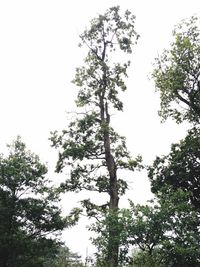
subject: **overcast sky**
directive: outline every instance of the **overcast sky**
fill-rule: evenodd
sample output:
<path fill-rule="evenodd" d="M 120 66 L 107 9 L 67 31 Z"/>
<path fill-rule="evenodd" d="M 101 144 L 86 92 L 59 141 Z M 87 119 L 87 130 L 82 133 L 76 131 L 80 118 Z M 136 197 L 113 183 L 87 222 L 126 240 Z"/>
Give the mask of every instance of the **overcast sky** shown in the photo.
<path fill-rule="evenodd" d="M 111 6 L 120 5 L 122 9 L 128 9 L 136 15 L 136 30 L 141 36 L 130 58 L 132 65 L 129 71 L 128 90 L 123 96 L 124 104 L 124 113 L 118 114 L 114 117 L 116 127 L 122 135 L 126 135 L 129 150 L 135 155 L 141 154 L 146 163 L 150 163 L 156 156 L 169 152 L 170 144 L 184 137 L 186 126 L 169 121 L 161 125 L 157 112 L 159 108 L 159 98 L 155 91 L 153 81 L 147 79 L 151 72 L 154 59 L 163 49 L 169 47 L 173 27 L 182 20 L 200 12 L 200 0 L 194 0 L 150 0 L 130 0 L 116 1 L 103 0 L 99 1 L 93 0 L 75 0 L 71 1 L 63 0 L 0 0 L 0 124 L 1 128 L 0 135 L 0 152 L 5 151 L 5 144 L 11 142 L 17 135 L 21 135 L 29 148 L 40 156 L 43 161 L 48 163 L 51 173 L 55 165 L 56 153 L 51 148 L 48 140 L 51 130 L 63 129 L 67 125 L 66 112 L 74 109 L 73 101 L 77 90 L 71 83 L 76 67 L 80 66 L 84 53 L 78 46 L 79 36 L 91 19 Z M 66 231 L 64 238 L 70 247 L 84 255 L 88 244 L 87 239 L 88 235 L 83 224 L 70 231 Z M 143 202 L 150 197 L 148 181 L 145 174 L 136 174 L 133 178 L 128 196 L 137 202 Z M 69 208 L 75 197 L 71 195 L 66 198 L 65 205 Z"/>

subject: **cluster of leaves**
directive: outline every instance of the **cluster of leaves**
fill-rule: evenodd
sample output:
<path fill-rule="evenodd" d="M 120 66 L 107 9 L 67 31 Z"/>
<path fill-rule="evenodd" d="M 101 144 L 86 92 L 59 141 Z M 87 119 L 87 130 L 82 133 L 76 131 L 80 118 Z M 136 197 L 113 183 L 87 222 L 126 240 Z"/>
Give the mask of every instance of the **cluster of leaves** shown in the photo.
<path fill-rule="evenodd" d="M 78 94 L 78 98 L 76 102 L 79 107 L 82 107 L 88 105 L 98 108 L 99 104 L 99 95 L 104 93 L 104 98 L 113 105 L 115 109 L 122 110 L 123 104 L 118 96 L 120 90 L 124 91 L 126 88 L 125 82 L 123 78 L 127 76 L 127 69 L 130 64 L 129 60 L 125 64 L 112 62 L 112 57 L 121 51 L 127 53 L 131 53 L 133 44 L 136 42 L 139 37 L 135 30 L 135 18 L 128 9 L 122 17 L 120 14 L 120 9 L 118 5 L 109 9 L 102 15 L 100 15 L 92 20 L 90 28 L 85 30 L 80 37 L 82 42 L 79 46 L 86 45 L 89 50 L 87 57 L 85 59 L 85 66 L 76 69 L 75 79 L 73 81 L 77 86 L 81 87 Z"/>
<path fill-rule="evenodd" d="M 157 89 L 160 93 L 161 107 L 160 114 L 164 120 L 169 117 L 174 118 L 178 123 L 187 120 L 190 122 L 194 122 L 199 123 L 200 113 L 200 71 L 199 73 L 200 65 L 200 38 L 199 19 L 196 17 L 192 17 L 191 19 L 182 21 L 175 29 L 173 33 L 174 41 L 171 45 L 171 49 L 164 51 L 161 57 L 157 58 L 153 75 Z"/>
<path fill-rule="evenodd" d="M 58 205 L 59 199 L 58 191 L 50 186 L 50 182 L 46 177 L 47 169 L 45 165 L 41 163 L 38 157 L 27 150 L 25 145 L 19 137 L 9 148 L 10 150 L 8 157 L 1 155 L 0 160 L 0 265 L 9 267 L 36 266 L 42 266 L 45 255 L 54 257 L 58 247 L 59 243 L 52 234 L 57 234 L 66 227 L 74 224 L 76 218 L 70 217 L 63 218 L 61 215 L 61 210 Z"/>
<path fill-rule="evenodd" d="M 200 189 L 199 184 L 200 178 L 199 174 L 200 166 L 200 132 L 199 128 L 192 128 L 188 133 L 184 140 L 181 140 L 180 143 L 172 145 L 169 155 L 161 157 L 157 157 L 152 167 L 149 168 L 149 175 L 151 182 L 152 187 L 152 191 L 157 194 L 160 194 L 162 188 L 164 192 L 165 185 L 170 185 L 170 187 L 166 187 L 167 190 L 175 190 L 180 188 L 184 191 L 190 193 L 190 201 L 195 207 L 199 212 L 200 208 Z"/>
<path fill-rule="evenodd" d="M 151 201 L 151 205 L 134 205 L 132 202 L 130 211 L 127 238 L 129 243 L 140 249 L 133 255 L 133 266 L 164 266 L 162 267 L 171 266 L 198 266 L 200 253 L 199 247 L 200 243 L 199 232 L 200 221 L 198 212 L 194 209 L 188 201 L 189 195 L 182 190 L 180 189 L 164 195 L 155 201 Z"/>
<path fill-rule="evenodd" d="M 112 245 L 120 244 L 119 255 L 119 266 L 128 266 L 130 260 L 127 254 L 129 249 L 129 244 L 127 241 L 127 228 L 129 216 L 129 211 L 124 209 L 119 209 L 118 212 L 104 212 L 101 217 L 98 221 L 91 225 L 89 229 L 96 233 L 96 237 L 92 238 L 92 243 L 96 246 L 97 250 L 96 254 L 96 265 L 100 267 L 107 266 L 108 261 L 110 256 L 110 252 L 109 250 L 110 246 L 109 243 L 112 242 Z M 109 238 L 108 233 L 110 231 L 110 227 L 117 234 L 112 236 L 112 238 Z"/>

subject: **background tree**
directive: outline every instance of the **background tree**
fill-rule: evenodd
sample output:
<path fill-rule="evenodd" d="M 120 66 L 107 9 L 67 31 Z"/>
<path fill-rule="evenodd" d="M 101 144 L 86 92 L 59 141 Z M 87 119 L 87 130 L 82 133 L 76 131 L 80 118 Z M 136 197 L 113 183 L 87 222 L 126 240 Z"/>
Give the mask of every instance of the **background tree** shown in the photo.
<path fill-rule="evenodd" d="M 119 12 L 119 7 L 112 7 L 102 15 L 92 20 L 90 28 L 85 30 L 80 37 L 82 42 L 80 46 L 85 44 L 88 49 L 88 53 L 85 59 L 85 66 L 76 69 L 76 73 L 74 83 L 80 88 L 76 102 L 78 108 L 82 108 L 79 115 L 77 112 L 77 119 L 71 122 L 61 135 L 56 132 L 53 134 L 51 139 L 53 144 L 59 151 L 59 159 L 57 165 L 57 172 L 61 172 L 65 166 L 71 169 L 71 174 L 62 186 L 63 190 L 78 192 L 81 190 L 94 191 L 108 194 L 109 198 L 107 202 L 99 206 L 88 199 L 81 202 L 87 211 L 88 217 L 95 217 L 100 220 L 101 215 L 108 211 L 110 215 L 115 217 L 115 223 L 109 226 L 108 232 L 107 257 L 106 264 L 111 267 L 118 266 L 119 238 L 116 226 L 118 222 L 117 214 L 119 205 L 119 197 L 124 194 L 127 187 L 127 183 L 117 175 L 118 170 L 123 169 L 133 170 L 137 165 L 137 160 L 132 160 L 126 148 L 125 138 L 116 133 L 111 125 L 111 112 L 123 110 L 123 104 L 119 97 L 119 91 L 125 91 L 126 87 L 124 77 L 127 77 L 127 69 L 131 62 L 119 63 L 114 62 L 114 58 L 122 58 L 122 52 L 131 54 L 133 45 L 138 36 L 135 31 L 134 26 L 135 17 L 127 10 L 122 18 Z"/>
<path fill-rule="evenodd" d="M 180 192 L 184 193 L 186 198 L 181 198 L 181 194 L 173 206 L 168 206 L 175 211 L 171 224 L 173 227 L 170 239 L 166 241 L 163 247 L 165 252 L 165 256 L 169 266 L 200 266 L 199 233 L 199 207 L 200 202 L 199 179 L 199 135 L 200 101 L 200 37 L 199 18 L 193 17 L 189 20 L 185 20 L 175 28 L 173 34 L 174 40 L 169 50 L 165 50 L 160 58 L 157 58 L 153 75 L 157 89 L 160 93 L 161 103 L 161 107 L 160 114 L 164 120 L 170 116 L 178 123 L 185 121 L 190 122 L 193 128 L 188 131 L 186 138 L 177 144 L 173 144 L 170 152 L 168 156 L 157 157 L 153 164 L 149 169 L 149 173 L 152 189 L 159 199 L 170 199 L 174 194 L 176 195 Z"/>
<path fill-rule="evenodd" d="M 161 263 L 161 257 L 160 250 L 156 248 L 155 247 L 151 255 L 147 252 L 143 250 L 137 248 L 133 250 L 132 257 L 132 263 L 128 266 L 131 267 L 154 267 L 152 266 L 159 267 L 168 267 L 168 265 L 163 265 L 165 264 Z"/>
<path fill-rule="evenodd" d="M 179 188 L 176 192 L 172 192 L 157 199 L 156 202 L 151 201 L 151 204 L 147 205 L 135 205 L 131 202 L 131 208 L 127 211 L 128 217 L 126 230 L 127 236 L 126 241 L 137 249 L 133 256 L 133 266 L 171 267 L 175 266 L 179 267 L 183 266 L 187 267 L 192 266 L 199 266 L 200 262 L 200 254 L 199 243 L 200 245 L 199 230 L 200 223 L 199 218 L 199 213 L 194 210 L 188 201 L 189 195 Z"/>
<path fill-rule="evenodd" d="M 72 252 L 68 247 L 61 245 L 60 246 L 57 252 L 54 257 L 46 258 L 46 260 L 44 263 L 44 267 L 84 267 L 84 265 L 81 261 L 81 257 L 76 253 Z"/>
<path fill-rule="evenodd" d="M 175 192 L 168 190 L 170 193 L 162 195 L 160 203 L 166 207 L 167 207 L 170 215 L 168 232 L 165 233 L 166 238 L 163 240 L 161 249 L 160 253 L 162 258 L 163 258 L 162 262 L 167 266 L 175 266 L 179 267 L 184 266 L 189 267 L 196 266 L 200 266 L 200 241 L 199 228 L 200 224 L 199 217 L 199 212 L 196 211 L 188 200 L 190 196 L 189 192 L 185 192 L 181 189 L 177 189 Z"/>
<path fill-rule="evenodd" d="M 168 208 L 162 207 L 158 204 L 144 205 L 135 205 L 130 201 L 130 209 L 129 222 L 127 226 L 128 237 L 127 239 L 130 244 L 138 247 L 142 251 L 146 253 L 146 265 L 153 266 L 158 266 L 158 261 L 155 254 L 157 253 L 156 247 L 160 246 L 165 237 L 167 230 L 169 230 L 169 226 L 170 214 Z"/>
<path fill-rule="evenodd" d="M 61 217 L 61 211 L 57 204 L 59 200 L 59 196 L 53 188 L 48 185 L 49 181 L 46 177 L 47 169 L 45 165 L 41 163 L 38 157 L 27 150 L 25 145 L 19 137 L 13 144 L 9 146 L 9 154 L 6 158 L 1 154 L 0 161 L 0 266 L 5 267 L 24 267 L 22 266 L 36 267 L 43 266 L 43 259 L 45 255 L 53 257 L 57 251 L 59 243 L 52 234 L 58 233 L 68 225 L 72 224 L 73 220 Z"/>
<path fill-rule="evenodd" d="M 130 200 L 130 209 L 127 209 L 123 216 L 123 220 L 124 224 L 123 231 L 124 242 L 129 246 L 130 251 L 130 245 L 133 249 L 132 257 L 129 257 L 130 266 L 153 267 L 166 267 L 162 263 L 162 259 L 160 256 L 160 251 L 162 244 L 166 237 L 165 238 L 166 233 L 169 229 L 170 216 L 170 212 L 165 205 L 162 206 L 156 201 L 151 200 L 149 204 L 143 205 L 135 204 Z"/>
<path fill-rule="evenodd" d="M 185 139 L 176 144 L 172 144 L 169 155 L 161 157 L 157 157 L 152 167 L 149 168 L 149 175 L 151 182 L 152 192 L 158 195 L 162 193 L 166 194 L 166 191 L 175 191 L 180 188 L 184 191 L 189 193 L 189 199 L 195 208 L 199 213 L 200 209 L 200 188 L 199 184 L 200 180 L 200 130 L 197 128 L 192 128 L 188 133 Z M 170 185 L 170 187 L 166 187 L 166 185 Z"/>
<path fill-rule="evenodd" d="M 161 106 L 160 114 L 164 120 L 169 116 L 175 119 L 178 123 L 186 120 L 193 123 L 199 123 L 200 119 L 200 46 L 200 36 L 199 19 L 196 17 L 192 17 L 191 19 L 182 21 L 175 29 L 173 33 L 174 40 L 169 50 L 165 50 L 161 56 L 156 61 L 153 76 L 156 85 L 156 89 L 160 92 Z"/>

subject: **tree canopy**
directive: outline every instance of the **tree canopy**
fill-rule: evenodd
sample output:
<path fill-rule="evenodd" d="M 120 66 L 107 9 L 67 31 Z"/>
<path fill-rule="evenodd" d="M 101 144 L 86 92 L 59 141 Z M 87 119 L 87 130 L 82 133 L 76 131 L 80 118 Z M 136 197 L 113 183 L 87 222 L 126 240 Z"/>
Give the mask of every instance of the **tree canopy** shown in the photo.
<path fill-rule="evenodd" d="M 193 123 L 199 123 L 200 119 L 200 71 L 199 73 L 200 65 L 200 38 L 199 19 L 193 16 L 191 19 L 183 20 L 179 25 L 178 24 L 173 32 L 174 40 L 169 49 L 164 50 L 163 54 L 159 57 L 156 60 L 153 76 L 157 90 L 160 94 L 161 105 L 160 114 L 163 119 L 170 117 L 174 118 L 178 123 L 186 120 Z"/>
<path fill-rule="evenodd" d="M 133 255 L 133 260 L 134 266 L 157 267 L 164 267 L 199 266 L 200 250 L 199 251 L 200 239 L 198 234 L 200 224 L 199 217 L 199 213 L 193 209 L 191 205 L 188 201 L 188 195 L 189 194 L 180 189 L 176 190 L 164 195 L 164 194 L 147 205 L 135 205 L 131 202 L 131 207 L 128 211 L 128 223 L 126 228 L 127 234 L 127 243 L 131 244 L 139 248 Z"/>
<path fill-rule="evenodd" d="M 59 196 L 55 189 L 49 185 L 50 181 L 46 177 L 47 171 L 47 167 L 39 161 L 39 157 L 27 150 L 25 144 L 18 137 L 9 147 L 9 155 L 6 157 L 1 154 L 0 161 L 0 265 L 4 267 L 41 266 L 43 262 L 42 258 L 46 255 L 53 257 L 57 250 L 58 242 L 53 234 L 57 234 L 66 227 L 73 224 L 73 220 L 61 216 L 61 210 L 58 205 Z"/>
<path fill-rule="evenodd" d="M 200 194 L 199 179 L 200 181 L 199 173 L 200 165 L 199 167 L 200 157 L 200 149 L 199 128 L 192 128 L 188 133 L 185 139 L 181 140 L 179 143 L 171 145 L 171 150 L 169 155 L 161 157 L 157 157 L 153 165 L 149 170 L 149 176 L 151 181 L 152 191 L 157 194 L 161 193 L 165 188 L 168 190 L 176 190 L 180 188 L 184 191 L 189 193 L 190 197 L 190 200 L 197 210 L 200 210 Z M 170 187 L 165 187 L 166 185 L 170 185 Z"/>
<path fill-rule="evenodd" d="M 165 156 L 161 156 L 156 158 L 152 166 L 149 167 L 149 174 L 152 192 L 155 193 L 159 200 L 166 202 L 170 201 L 173 205 L 168 205 L 169 212 L 172 212 L 172 219 L 169 224 L 170 230 L 170 236 L 161 242 L 163 248 L 165 263 L 169 266 L 200 266 L 199 233 L 200 192 L 199 187 L 199 126 L 200 104 L 199 100 L 200 92 L 200 36 L 199 19 L 193 16 L 191 19 L 182 21 L 175 29 L 173 33 L 174 41 L 171 45 L 170 49 L 164 51 L 160 58 L 157 58 L 153 75 L 156 85 L 156 89 L 160 92 L 161 106 L 160 114 L 164 120 L 170 117 L 176 120 L 177 124 L 184 121 L 191 123 L 191 128 L 187 133 L 185 138 L 176 144 L 172 144 L 170 153 Z"/>

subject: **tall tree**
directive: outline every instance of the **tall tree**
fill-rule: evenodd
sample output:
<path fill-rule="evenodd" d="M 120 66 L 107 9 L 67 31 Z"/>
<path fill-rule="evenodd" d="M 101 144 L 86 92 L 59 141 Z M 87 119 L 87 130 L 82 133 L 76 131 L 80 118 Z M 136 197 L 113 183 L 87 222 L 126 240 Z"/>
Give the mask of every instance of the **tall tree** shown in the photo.
<path fill-rule="evenodd" d="M 161 105 L 160 115 L 165 119 L 170 116 L 178 122 L 186 120 L 193 123 L 200 123 L 200 48 L 200 36 L 199 19 L 196 17 L 192 17 L 191 19 L 182 21 L 175 29 L 173 33 L 174 40 L 169 50 L 165 50 L 161 56 L 157 58 L 153 75 L 157 89 L 160 93 Z"/>
<path fill-rule="evenodd" d="M 190 122 L 193 128 L 189 130 L 186 138 L 178 143 L 171 146 L 171 150 L 168 156 L 157 157 L 153 164 L 149 169 L 149 175 L 151 182 L 152 192 L 156 194 L 159 199 L 169 199 L 174 195 L 178 196 L 172 207 L 169 203 L 169 209 L 173 212 L 173 216 L 169 226 L 171 227 L 171 235 L 167 241 L 163 245 L 167 266 L 199 266 L 200 258 L 199 241 L 199 222 L 200 200 L 199 175 L 199 144 L 200 100 L 200 36 L 199 19 L 193 16 L 191 19 L 182 21 L 175 29 L 173 33 L 174 40 L 169 49 L 164 51 L 161 57 L 157 58 L 153 75 L 157 89 L 160 93 L 161 104 L 160 115 L 164 120 L 170 117 L 176 120 L 177 124 L 184 121 Z M 182 198 L 179 192 L 182 192 Z"/>
<path fill-rule="evenodd" d="M 52 237 L 52 233 L 58 233 L 66 226 L 74 222 L 66 218 L 61 218 L 61 211 L 58 205 L 59 197 L 53 187 L 48 186 L 49 181 L 46 177 L 47 169 L 45 165 L 41 163 L 38 157 L 27 150 L 25 145 L 19 137 L 9 148 L 10 150 L 8 157 L 1 155 L 0 160 L 0 266 L 5 267 L 23 267 L 27 266 L 31 267 L 42 266 L 44 256 L 51 254 L 52 258 L 56 252 L 59 243 L 56 239 Z"/>
<path fill-rule="evenodd" d="M 62 186 L 67 191 L 73 191 L 77 192 L 81 190 L 94 191 L 101 193 L 107 193 L 109 197 L 108 202 L 99 207 L 88 199 L 81 202 L 87 210 L 89 216 L 99 217 L 101 212 L 107 211 L 115 217 L 115 225 L 117 225 L 117 213 L 119 205 L 119 197 L 124 194 L 128 184 L 117 176 L 118 169 L 124 169 L 133 170 L 137 165 L 137 160 L 132 160 L 126 148 L 125 138 L 116 133 L 111 125 L 111 114 L 114 110 L 123 111 L 123 104 L 119 97 L 119 91 L 125 91 L 126 87 L 124 79 L 127 75 L 127 69 L 130 64 L 129 60 L 123 63 L 114 62 L 114 58 L 122 58 L 122 52 L 131 54 L 132 50 L 132 46 L 138 38 L 134 27 L 135 17 L 127 10 L 122 18 L 119 6 L 108 9 L 104 14 L 99 16 L 91 21 L 90 28 L 86 29 L 81 36 L 81 46 L 84 45 L 88 48 L 88 53 L 85 59 L 85 66 L 76 69 L 76 74 L 73 82 L 80 88 L 76 102 L 78 108 L 82 108 L 82 111 L 77 115 L 77 119 L 71 122 L 61 135 L 56 132 L 52 135 L 53 146 L 59 150 L 59 159 L 57 165 L 57 172 L 61 172 L 65 166 L 69 167 L 71 170 L 70 176 Z M 111 267 L 118 267 L 119 237 L 117 229 L 112 223 L 108 231 L 107 260 L 106 264 Z"/>
<path fill-rule="evenodd" d="M 165 119 L 170 116 L 178 122 L 187 121 L 191 123 L 193 128 L 189 130 L 185 139 L 178 144 L 172 144 L 170 155 L 163 157 L 157 157 L 149 173 L 152 184 L 152 190 L 159 193 L 165 184 L 171 185 L 171 189 L 175 190 L 178 188 L 191 193 L 191 200 L 194 206 L 199 209 L 200 201 L 199 178 L 199 138 L 200 106 L 200 35 L 199 18 L 193 16 L 188 20 L 184 20 L 177 26 L 173 32 L 174 40 L 169 50 L 164 51 L 161 57 L 157 58 L 153 75 L 157 89 L 160 93 L 161 105 L 160 115 Z"/>

